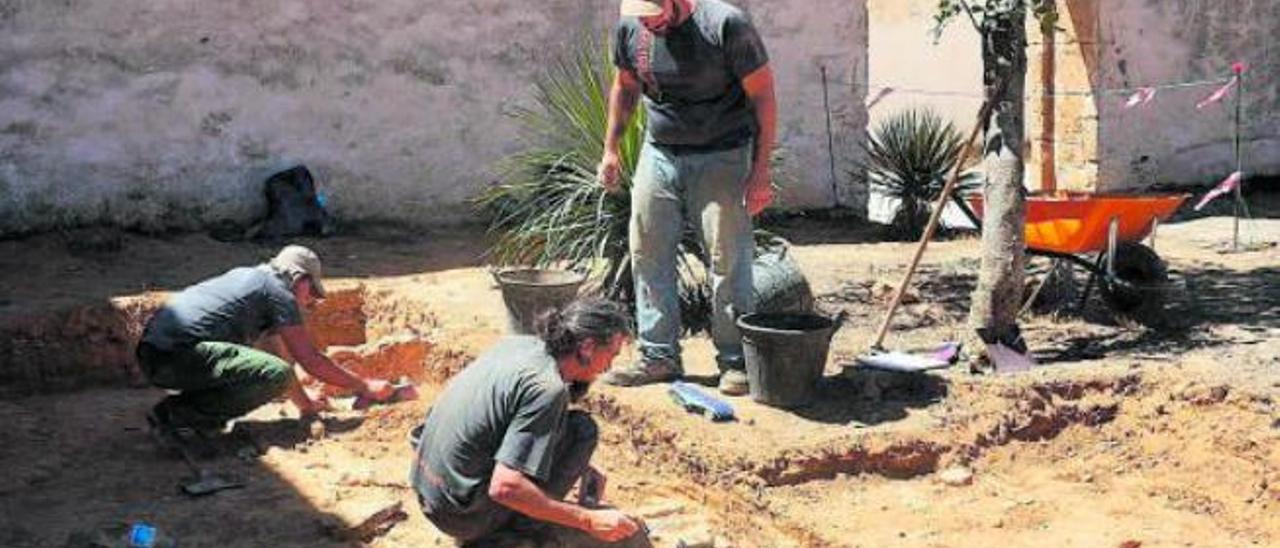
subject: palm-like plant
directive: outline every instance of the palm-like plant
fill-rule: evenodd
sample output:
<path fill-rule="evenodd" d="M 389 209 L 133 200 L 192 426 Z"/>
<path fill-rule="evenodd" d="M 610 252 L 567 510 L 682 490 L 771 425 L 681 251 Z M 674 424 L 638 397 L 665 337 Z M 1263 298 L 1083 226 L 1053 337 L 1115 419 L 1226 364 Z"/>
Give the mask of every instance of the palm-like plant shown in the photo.
<path fill-rule="evenodd" d="M 559 263 L 578 270 L 591 269 L 599 259 L 610 267 L 604 283 L 611 296 L 629 274 L 627 235 L 630 199 L 626 193 L 609 194 L 596 182 L 595 167 L 603 153 L 603 138 L 607 123 L 607 90 L 614 72 L 598 40 L 588 39 L 568 54 L 552 60 L 534 82 L 533 107 L 515 109 L 512 114 L 521 127 L 522 150 L 502 160 L 499 183 L 483 192 L 476 201 L 492 215 L 490 231 L 498 236 L 490 251 L 491 260 L 501 265 L 524 264 L 543 266 Z M 631 119 L 620 145 L 624 184 L 630 180 L 643 138 L 644 116 L 642 111 Z"/>
<path fill-rule="evenodd" d="M 880 122 L 865 141 L 866 160 L 862 168 L 866 170 L 866 179 L 871 187 L 887 196 L 899 199 L 901 204 L 892 224 L 911 238 L 919 237 L 930 214 L 932 202 L 936 201 L 950 173 L 955 166 L 964 138 L 953 125 L 931 110 L 920 108 L 906 110 Z M 974 172 L 965 172 L 956 186 L 958 193 L 974 190 L 981 178 Z"/>
<path fill-rule="evenodd" d="M 477 203 L 491 214 L 490 232 L 497 236 L 489 251 L 490 259 L 498 265 L 562 266 L 577 270 L 595 271 L 603 265 L 601 288 L 609 298 L 634 304 L 634 292 L 628 244 L 630 201 L 629 193 L 608 194 L 596 181 L 596 165 L 601 157 L 607 122 L 607 92 L 616 70 L 609 61 L 607 49 L 599 39 L 587 38 L 565 55 L 551 61 L 534 80 L 533 106 L 512 111 L 521 128 L 522 149 L 500 163 L 500 181 L 477 197 Z M 682 315 L 686 329 L 695 332 L 707 328 L 710 320 L 710 290 L 705 277 L 706 256 L 692 231 L 687 229 L 679 250 L 678 278 L 681 286 Z M 636 110 L 620 143 L 623 188 L 628 190 L 643 141 L 645 118 L 642 108 Z"/>

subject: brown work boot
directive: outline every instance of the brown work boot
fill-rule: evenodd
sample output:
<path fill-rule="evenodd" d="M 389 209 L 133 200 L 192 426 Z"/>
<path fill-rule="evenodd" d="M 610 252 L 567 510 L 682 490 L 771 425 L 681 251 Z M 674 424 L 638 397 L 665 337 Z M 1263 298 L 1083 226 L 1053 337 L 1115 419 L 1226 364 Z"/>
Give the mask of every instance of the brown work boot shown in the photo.
<path fill-rule="evenodd" d="M 146 419 L 151 435 L 159 450 L 172 456 L 179 456 L 185 453 L 203 458 L 211 456 L 218 452 L 213 440 L 221 436 L 221 428 L 205 422 L 185 421 L 180 418 L 181 413 L 175 411 L 174 407 L 166 400 L 162 400 L 146 413 Z"/>
<path fill-rule="evenodd" d="M 616 386 L 630 387 L 678 380 L 683 374 L 682 366 L 676 360 L 662 359 L 651 360 L 643 359 L 637 361 L 626 367 L 610 370 L 603 378 L 604 382 Z"/>
<path fill-rule="evenodd" d="M 745 371 L 741 369 L 726 369 L 721 372 L 719 379 L 718 386 L 719 393 L 729 396 L 742 396 L 749 393 L 749 383 L 747 375 Z"/>

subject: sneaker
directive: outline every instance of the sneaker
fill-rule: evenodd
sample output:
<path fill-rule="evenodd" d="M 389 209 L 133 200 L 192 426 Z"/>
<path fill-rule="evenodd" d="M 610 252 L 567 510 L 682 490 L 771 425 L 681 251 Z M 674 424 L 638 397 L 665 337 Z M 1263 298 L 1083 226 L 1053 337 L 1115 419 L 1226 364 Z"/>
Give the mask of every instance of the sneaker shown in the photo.
<path fill-rule="evenodd" d="M 749 382 L 745 371 L 738 369 L 727 369 L 722 371 L 719 378 L 718 389 L 720 393 L 729 396 L 742 396 L 749 393 Z"/>
<path fill-rule="evenodd" d="M 682 368 L 677 361 L 666 359 L 656 360 L 639 360 L 626 367 L 609 371 L 603 378 L 604 382 L 616 386 L 630 387 L 678 380 L 683 374 Z"/>

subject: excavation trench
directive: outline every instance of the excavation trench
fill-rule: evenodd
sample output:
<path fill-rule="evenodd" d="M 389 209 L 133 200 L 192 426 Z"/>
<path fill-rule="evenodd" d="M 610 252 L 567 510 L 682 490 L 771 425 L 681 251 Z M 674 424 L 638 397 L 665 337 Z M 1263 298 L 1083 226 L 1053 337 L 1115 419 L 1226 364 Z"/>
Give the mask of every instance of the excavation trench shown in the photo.
<path fill-rule="evenodd" d="M 717 425 L 674 409 L 659 386 L 639 390 L 596 387 L 582 404 L 602 422 L 602 465 L 613 472 L 621 503 L 645 509 L 656 499 L 674 500 L 691 519 L 663 524 L 669 534 L 685 535 L 689 530 L 767 531 L 772 544 L 821 544 L 831 533 L 790 510 L 807 490 L 824 490 L 850 476 L 908 482 L 953 466 L 978 466 L 983 457 L 1024 443 L 1029 447 L 1051 444 L 1075 428 L 1105 432 L 1127 406 L 1151 389 L 1139 373 L 1085 377 L 1047 378 L 1006 382 L 948 374 L 943 396 L 920 403 L 900 419 L 860 425 L 835 423 L 812 426 L 830 418 L 786 414 L 734 398 L 746 421 Z M 337 499 L 380 500 L 382 492 L 412 499 L 403 475 L 410 457 L 405 437 L 445 382 L 465 365 L 470 353 L 436 343 L 450 338 L 427 305 L 389 291 L 357 285 L 333 288 L 329 298 L 307 316 L 308 327 L 330 358 L 365 375 L 410 380 L 423 387 L 423 402 L 371 410 L 356 430 L 332 432 L 309 451 L 268 454 L 264 457 L 274 469 L 323 474 L 323 455 L 334 455 L 369 468 L 327 472 L 338 476 L 335 494 L 307 494 L 337 508 L 347 503 Z M 65 392 L 75 389 L 143 384 L 131 354 L 143 323 L 162 301 L 161 295 L 141 295 L 98 305 L 6 319 L 0 326 L 0 391 L 7 394 Z M 16 407 L 9 414 L 33 451 L 50 443 L 41 418 Z M 59 472 L 34 464 L 16 471 L 0 492 L 15 491 Z M 1227 398 L 1218 386 L 1186 391 L 1186 405 L 1210 406 Z M 893 401 L 866 401 L 852 407 L 912 407 Z M 823 396 L 847 400 L 866 399 L 865 391 Z M 790 430 L 816 427 L 815 433 L 798 439 Z M 57 466 L 66 459 L 55 454 L 43 461 Z M 861 488 L 836 488 L 844 496 Z M 8 461 L 35 461 L 10 454 Z"/>

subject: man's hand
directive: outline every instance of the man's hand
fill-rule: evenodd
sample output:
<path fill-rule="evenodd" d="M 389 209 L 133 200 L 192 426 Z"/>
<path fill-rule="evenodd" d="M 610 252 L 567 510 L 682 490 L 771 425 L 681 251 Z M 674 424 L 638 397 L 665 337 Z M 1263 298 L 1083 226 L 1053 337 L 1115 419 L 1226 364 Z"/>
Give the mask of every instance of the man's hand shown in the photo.
<path fill-rule="evenodd" d="M 606 151 L 597 169 L 597 179 L 607 192 L 612 193 L 616 193 L 620 191 L 620 185 L 621 169 L 620 160 L 616 152 L 610 152 Z"/>
<path fill-rule="evenodd" d="M 365 381 L 365 387 L 364 391 L 361 395 L 374 401 L 383 402 L 390 400 L 393 396 L 396 390 L 394 385 L 387 381 L 379 379 L 369 379 Z"/>
<path fill-rule="evenodd" d="M 629 517 L 621 512 L 611 509 L 592 510 L 588 517 L 589 528 L 585 531 L 595 538 L 607 542 L 616 542 L 627 538 L 635 534 L 639 527 L 637 523 Z"/>
<path fill-rule="evenodd" d="M 769 175 L 769 170 L 767 166 L 760 169 L 753 169 L 747 180 L 745 196 L 745 205 L 749 215 L 756 216 L 769 206 L 773 202 L 774 194 Z"/>
<path fill-rule="evenodd" d="M 299 413 L 302 418 L 313 417 L 318 415 L 322 412 L 331 410 L 330 403 L 326 396 L 320 393 L 307 390 L 304 392 L 306 395 L 306 400 L 298 405 Z"/>

